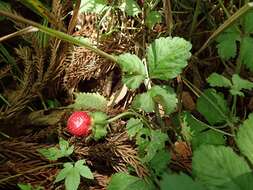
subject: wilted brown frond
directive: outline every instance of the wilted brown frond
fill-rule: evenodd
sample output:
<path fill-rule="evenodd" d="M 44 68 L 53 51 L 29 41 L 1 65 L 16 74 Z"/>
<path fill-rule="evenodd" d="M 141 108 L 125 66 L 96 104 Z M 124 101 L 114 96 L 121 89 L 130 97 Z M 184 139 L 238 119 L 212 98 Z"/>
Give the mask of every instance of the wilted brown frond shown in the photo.
<path fill-rule="evenodd" d="M 11 65 L 8 64 L 6 65 L 0 69 L 0 80 L 5 77 L 11 74 Z"/>
<path fill-rule="evenodd" d="M 143 177 L 147 175 L 147 171 L 144 165 L 140 161 L 137 155 L 137 150 L 133 146 L 131 140 L 130 142 L 126 132 L 114 134 L 110 137 L 106 139 L 106 142 L 93 145 L 87 147 L 80 143 L 75 145 L 75 152 L 80 158 L 85 157 L 88 163 L 92 165 L 96 170 L 104 171 L 106 170 L 110 171 L 112 169 L 117 172 L 124 171 L 124 172 L 128 171 L 128 166 L 132 166 L 135 170 L 138 176 Z"/>

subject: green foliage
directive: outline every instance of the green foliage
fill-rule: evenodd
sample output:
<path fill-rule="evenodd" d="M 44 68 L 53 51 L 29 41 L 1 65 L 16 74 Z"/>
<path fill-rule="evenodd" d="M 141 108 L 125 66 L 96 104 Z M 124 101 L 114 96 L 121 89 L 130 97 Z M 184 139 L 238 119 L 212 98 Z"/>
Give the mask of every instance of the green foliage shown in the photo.
<path fill-rule="evenodd" d="M 223 134 L 220 133 L 209 128 L 208 127 L 207 125 L 202 122 L 198 120 L 188 112 L 186 112 L 182 115 L 184 116 L 185 120 L 190 127 L 190 129 L 192 136 L 191 140 L 191 144 L 194 150 L 200 146 L 201 145 L 207 144 L 214 145 L 225 145 L 225 139 L 223 135 Z"/>
<path fill-rule="evenodd" d="M 253 123 L 253 114 L 251 113 L 248 118 L 248 119 L 244 121 L 242 125 L 240 127 L 236 137 L 236 142 L 238 146 L 240 149 L 241 153 L 247 157 L 251 163 L 252 165 L 253 163 L 253 154 L 252 150 L 253 144 L 253 127 L 252 129 Z"/>
<path fill-rule="evenodd" d="M 163 149 L 162 149 L 158 151 L 157 152 L 154 157 L 150 160 L 149 165 L 149 167 L 154 171 L 152 172 L 156 175 L 154 176 L 161 176 L 167 168 L 171 158 L 170 154 L 167 150 Z"/>
<path fill-rule="evenodd" d="M 172 88 L 163 86 L 159 86 L 158 85 L 154 86 L 145 93 L 141 94 L 136 96 L 132 105 L 135 109 L 141 109 L 147 112 L 151 112 L 155 110 L 155 108 L 156 104 L 160 104 L 163 108 L 166 114 L 168 114 L 172 113 L 175 109 L 178 101 L 175 93 Z"/>
<path fill-rule="evenodd" d="M 134 137 L 137 133 L 138 134 L 143 127 L 143 125 L 140 119 L 136 119 L 133 118 L 129 119 L 126 126 L 127 132 L 130 138 Z"/>
<path fill-rule="evenodd" d="M 208 78 L 207 80 L 210 85 L 214 87 L 216 86 L 219 87 L 226 87 L 230 88 L 230 92 L 233 96 L 234 95 L 244 96 L 244 93 L 240 91 L 244 89 L 251 90 L 253 87 L 253 83 L 247 80 L 240 78 L 241 77 L 237 74 L 234 74 L 232 77 L 232 83 L 226 78 L 223 76 L 216 73 L 212 73 Z"/>
<path fill-rule="evenodd" d="M 37 151 L 49 160 L 55 161 L 56 160 L 63 157 L 67 157 L 72 154 L 74 150 L 74 146 L 69 146 L 69 145 L 68 141 L 63 140 L 65 139 L 60 138 L 59 143 L 59 149 L 58 147 L 44 148 L 38 149 Z"/>
<path fill-rule="evenodd" d="M 135 0 L 123 0 L 122 4 L 118 7 L 129 16 L 137 16 L 141 11 L 141 10 L 139 6 Z"/>
<path fill-rule="evenodd" d="M 157 11 L 150 11 L 147 15 L 146 20 L 145 18 L 145 23 L 148 28 L 152 29 L 155 25 L 156 24 L 161 22 L 162 20 L 161 14 Z"/>
<path fill-rule="evenodd" d="M 149 184 L 142 179 L 128 174 L 126 173 L 117 173 L 113 175 L 109 184 L 107 188 L 107 190 L 144 190 L 155 190 L 155 188 L 153 184 Z"/>
<path fill-rule="evenodd" d="M 166 38 L 162 37 L 160 38 L 155 40 L 148 48 L 147 52 L 147 56 L 150 78 L 152 79 L 156 79 L 167 80 L 172 79 L 179 75 L 182 71 L 182 70 L 187 64 L 187 60 L 190 58 L 191 54 L 190 52 L 191 48 L 191 44 L 187 41 L 182 38 L 176 37 L 168 37 Z"/>
<path fill-rule="evenodd" d="M 91 13 L 102 14 L 100 13 L 108 9 L 110 7 L 106 5 L 108 4 L 107 3 L 106 0 L 81 0 L 81 4 L 79 12 L 80 11 L 82 13 Z"/>
<path fill-rule="evenodd" d="M 240 42 L 239 52 L 240 54 L 240 61 L 245 65 L 252 71 L 253 71 L 253 59 L 251 55 L 252 50 L 253 46 L 253 39 L 250 35 L 251 32 L 253 32 L 252 22 L 253 16 L 253 11 L 250 11 L 242 17 L 241 20 L 230 27 L 218 36 L 217 40 L 218 44 L 217 46 L 219 55 L 222 59 L 227 60 L 231 58 L 235 58 L 236 57 L 237 49 L 237 42 Z M 240 30 L 241 27 L 242 33 Z"/>
<path fill-rule="evenodd" d="M 236 27 L 231 27 L 222 33 L 217 39 L 218 44 L 217 46 L 219 55 L 222 59 L 227 60 L 236 56 L 236 51 L 237 49 L 236 42 L 240 40 L 240 33 L 237 29 Z"/>
<path fill-rule="evenodd" d="M 101 112 L 95 112 L 91 113 L 91 115 L 93 120 L 92 127 L 92 136 L 94 140 L 98 140 L 106 136 L 107 132 L 107 127 L 106 127 L 108 122 L 107 121 L 108 117 L 105 113 Z"/>
<path fill-rule="evenodd" d="M 145 163 L 150 162 L 161 149 L 162 151 L 165 147 L 165 143 L 168 139 L 168 138 L 167 134 L 162 132 L 159 130 L 153 130 L 145 128 L 143 128 L 143 129 L 139 131 L 136 137 L 136 144 L 138 145 L 138 149 L 140 154 L 141 160 Z"/>
<path fill-rule="evenodd" d="M 132 89 L 135 89 L 139 87 L 140 85 L 144 80 L 146 76 L 146 73 L 145 68 L 141 60 L 135 55 L 129 54 L 130 53 L 126 53 L 121 55 L 118 57 L 118 62 L 123 72 L 123 81 L 126 86 Z"/>
<path fill-rule="evenodd" d="M 1 0 L 0 3 L 0 10 L 2 10 L 7 11 L 7 12 L 11 10 L 10 4 L 5 2 Z M 0 16 L 0 21 L 4 20 L 6 18 L 4 16 Z"/>
<path fill-rule="evenodd" d="M 210 189 L 221 190 L 227 189 L 227 190 L 231 189 L 236 190 L 248 190 L 252 188 L 253 184 L 253 176 L 250 168 L 245 160 L 241 157 L 234 153 L 230 147 L 208 145 L 204 145 L 194 152 L 193 157 L 193 172 L 196 178 Z"/>
<path fill-rule="evenodd" d="M 70 163 L 69 162 L 64 164 L 64 168 L 59 172 L 54 183 L 56 183 L 65 179 L 65 186 L 66 190 L 77 190 L 80 183 L 80 178 L 81 176 L 88 179 L 94 179 L 93 175 L 91 171 L 88 166 L 84 165 L 86 161 L 82 160 L 78 160 L 74 165 Z"/>
<path fill-rule="evenodd" d="M 106 99 L 102 96 L 96 93 L 75 93 L 76 96 L 75 103 L 68 106 L 77 110 L 82 110 L 92 109 L 104 111 L 107 107 L 107 103 L 108 103 Z"/>
<path fill-rule="evenodd" d="M 43 190 L 44 188 L 40 186 L 37 186 L 35 187 L 30 184 L 23 184 L 19 183 L 18 186 L 20 190 Z"/>
<path fill-rule="evenodd" d="M 195 181 L 190 177 L 183 173 L 177 174 L 170 174 L 164 173 L 160 182 L 160 189 L 163 190 L 200 190 L 206 190 L 202 184 L 196 181 Z"/>
<path fill-rule="evenodd" d="M 223 123 L 228 120 L 229 110 L 227 104 L 227 103 L 224 98 L 223 94 L 219 93 L 218 93 L 213 89 L 208 89 L 204 91 L 198 99 L 197 102 L 197 109 L 205 118 L 208 122 L 212 125 L 220 123 Z"/>
<path fill-rule="evenodd" d="M 230 81 L 230 80 L 225 77 L 221 75 L 216 73 L 212 73 L 207 79 L 207 82 L 211 85 L 209 86 L 216 87 L 231 87 L 232 85 Z"/>

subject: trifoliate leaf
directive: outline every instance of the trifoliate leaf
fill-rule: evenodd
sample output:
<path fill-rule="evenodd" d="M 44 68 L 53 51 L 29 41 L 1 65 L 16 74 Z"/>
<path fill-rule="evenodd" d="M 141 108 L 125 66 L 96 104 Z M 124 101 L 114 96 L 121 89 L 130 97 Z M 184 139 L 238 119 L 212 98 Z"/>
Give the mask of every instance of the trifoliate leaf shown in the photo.
<path fill-rule="evenodd" d="M 149 164 L 149 165 L 154 171 L 154 172 L 157 176 L 161 175 L 165 171 L 168 166 L 169 162 L 171 158 L 170 154 L 167 150 L 163 149 L 161 150 L 159 150 L 151 160 Z"/>
<path fill-rule="evenodd" d="M 242 40 L 241 44 L 240 53 L 241 62 L 245 65 L 247 65 L 245 66 L 251 70 L 249 71 L 253 71 L 253 58 L 252 54 L 253 44 L 253 38 L 251 37 L 244 37 Z"/>
<path fill-rule="evenodd" d="M 198 150 L 194 151 L 192 165 L 193 169 L 193 173 L 196 177 L 201 182 L 211 189 L 220 190 L 225 190 L 223 189 L 230 190 L 230 189 L 237 190 L 251 190 L 253 183 L 253 179 L 252 172 L 246 161 L 241 157 L 238 156 L 230 147 L 218 146 L 218 147 L 211 145 L 202 145 Z"/>
<path fill-rule="evenodd" d="M 220 123 L 224 123 L 227 119 L 228 121 L 229 110 L 226 102 L 223 96 L 223 94 L 219 93 L 218 93 L 213 89 L 208 89 L 204 91 L 198 99 L 197 102 L 197 109 L 205 118 L 208 122 L 212 125 Z"/>
<path fill-rule="evenodd" d="M 253 123 L 253 114 L 250 114 L 247 120 L 246 119 L 240 127 L 236 137 L 236 142 L 242 154 L 246 156 L 253 165 L 253 154 L 252 150 L 253 146 L 253 127 L 252 129 Z"/>
<path fill-rule="evenodd" d="M 223 134 L 208 128 L 206 125 L 197 119 L 188 112 L 184 112 L 186 113 L 183 113 L 183 118 L 184 116 L 185 120 L 190 127 L 192 136 L 191 141 L 192 146 L 193 150 L 194 150 L 200 146 L 205 144 L 214 145 L 225 145 L 226 140 L 225 139 L 223 135 Z"/>
<path fill-rule="evenodd" d="M 248 12 L 248 13 L 244 15 L 243 20 L 243 28 L 245 33 L 248 33 L 253 32 L 253 11 L 251 10 L 249 11 Z"/>
<path fill-rule="evenodd" d="M 230 92 L 233 96 L 234 95 L 244 96 L 244 93 L 240 91 L 243 89 L 251 90 L 253 87 L 253 83 L 247 80 L 241 78 L 238 74 L 234 74 L 232 77 L 232 80 L 233 84 L 230 90 Z"/>
<path fill-rule="evenodd" d="M 150 11 L 147 16 L 145 20 L 145 23 L 148 28 L 152 29 L 155 25 L 155 24 L 160 23 L 162 19 L 161 14 L 157 11 Z"/>
<path fill-rule="evenodd" d="M 240 32 L 235 28 L 237 27 L 230 27 L 218 36 L 217 40 L 218 44 L 217 46 L 219 55 L 222 59 L 227 60 L 231 58 L 234 58 L 236 55 L 237 50 L 236 41 L 239 41 L 240 39 Z"/>
<path fill-rule="evenodd" d="M 207 82 L 211 85 L 209 86 L 216 87 L 231 87 L 232 85 L 230 81 L 230 80 L 225 77 L 221 75 L 216 73 L 212 73 L 207 79 Z"/>
<path fill-rule="evenodd" d="M 146 76 L 146 73 L 144 65 L 140 59 L 135 55 L 129 54 L 130 53 L 126 53 L 121 55 L 118 57 L 118 62 L 123 72 L 123 83 L 128 87 L 132 89 L 135 89 L 139 87 L 140 85 L 144 80 Z"/>
<path fill-rule="evenodd" d="M 108 5 L 107 7 L 107 1 L 105 0 L 81 0 L 81 4 L 79 12 L 82 13 L 94 13 L 101 14 L 102 11 L 106 11 L 109 7 Z"/>
<path fill-rule="evenodd" d="M 177 174 L 170 174 L 164 173 L 160 182 L 160 189 L 163 190 L 200 190 L 206 190 L 202 184 L 196 181 L 195 181 L 189 176 L 183 173 Z"/>
<path fill-rule="evenodd" d="M 187 41 L 182 38 L 177 37 L 171 38 L 173 37 L 168 37 L 166 38 L 162 37 L 160 38 L 155 40 L 148 48 L 147 54 L 148 64 L 151 79 L 152 78 L 160 79 L 163 80 L 167 80 L 172 79 L 179 75 L 187 64 L 187 60 L 189 59 L 191 55 L 190 51 L 192 46 L 191 46 L 190 42 Z"/>
<path fill-rule="evenodd" d="M 107 100 L 102 96 L 96 93 L 75 93 L 76 97 L 75 102 L 74 104 L 69 105 L 69 107 L 79 110 L 84 109 L 82 110 L 92 109 L 104 111 L 107 107 Z"/>
<path fill-rule="evenodd" d="M 144 181 L 143 179 L 130 175 L 126 173 L 117 173 L 113 175 L 109 184 L 107 188 L 107 190 L 144 190 L 155 190 L 155 188 L 153 184 L 149 184 Z"/>
<path fill-rule="evenodd" d="M 142 129 L 143 125 L 140 119 L 136 119 L 132 118 L 130 119 L 129 119 L 126 126 L 127 132 L 131 139 L 133 137 Z"/>
<path fill-rule="evenodd" d="M 146 93 L 140 94 L 135 97 L 133 102 L 132 104 L 133 108 L 137 109 L 141 109 L 145 111 L 146 112 L 153 112 L 155 108 L 155 103 L 152 98 L 151 94 L 148 92 Z"/>
<path fill-rule="evenodd" d="M 58 182 L 64 179 L 65 179 L 65 186 L 66 190 L 77 190 L 80 183 L 80 175 L 88 179 L 93 179 L 93 175 L 88 167 L 84 165 L 85 161 L 83 160 L 78 160 L 74 165 L 70 163 L 69 162 L 64 164 L 64 168 L 58 174 L 54 183 Z"/>
<path fill-rule="evenodd" d="M 119 8 L 129 16 L 137 16 L 141 11 L 140 7 L 139 6 L 135 0 L 123 0 L 123 3 L 121 4 Z"/>
<path fill-rule="evenodd" d="M 149 91 L 154 101 L 162 106 L 166 114 L 169 114 L 175 111 L 176 107 L 178 102 L 176 94 L 173 89 L 169 87 L 161 86 L 155 85 L 157 86 L 153 86 Z"/>

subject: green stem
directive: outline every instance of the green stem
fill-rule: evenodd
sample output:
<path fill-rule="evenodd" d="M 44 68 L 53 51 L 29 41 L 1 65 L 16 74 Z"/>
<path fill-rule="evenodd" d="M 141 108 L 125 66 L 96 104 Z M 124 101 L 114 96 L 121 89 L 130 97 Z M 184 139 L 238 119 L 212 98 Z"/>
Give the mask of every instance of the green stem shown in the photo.
<path fill-rule="evenodd" d="M 117 63 L 117 61 L 116 57 L 105 52 L 93 46 L 87 42 L 83 41 L 85 40 L 80 40 L 71 36 L 67 34 L 47 27 L 30 20 L 24 18 L 20 16 L 4 11 L 0 10 L 0 15 L 2 15 L 10 18 L 16 21 L 18 21 L 32 26 L 37 28 L 41 31 L 49 35 L 57 38 L 71 43 L 80 46 L 82 46 L 96 53 L 97 54 L 110 60 Z"/>
<path fill-rule="evenodd" d="M 124 112 L 122 113 L 121 113 L 117 115 L 116 116 L 109 119 L 106 121 L 109 123 L 113 122 L 123 117 L 128 116 L 136 116 L 136 114 L 132 112 Z"/>

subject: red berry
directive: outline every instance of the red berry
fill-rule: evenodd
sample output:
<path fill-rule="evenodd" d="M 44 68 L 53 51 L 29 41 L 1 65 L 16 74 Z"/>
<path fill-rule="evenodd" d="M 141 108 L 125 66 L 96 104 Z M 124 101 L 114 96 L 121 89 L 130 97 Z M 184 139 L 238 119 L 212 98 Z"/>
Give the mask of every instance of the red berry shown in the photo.
<path fill-rule="evenodd" d="M 69 118 L 67 124 L 67 129 L 72 135 L 79 136 L 86 136 L 90 133 L 91 129 L 91 125 L 92 121 L 91 117 L 89 116 L 87 112 L 78 111 L 73 113 L 72 114 Z"/>

